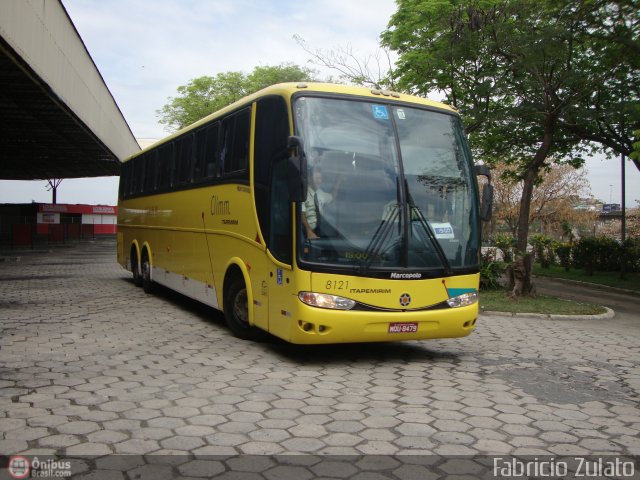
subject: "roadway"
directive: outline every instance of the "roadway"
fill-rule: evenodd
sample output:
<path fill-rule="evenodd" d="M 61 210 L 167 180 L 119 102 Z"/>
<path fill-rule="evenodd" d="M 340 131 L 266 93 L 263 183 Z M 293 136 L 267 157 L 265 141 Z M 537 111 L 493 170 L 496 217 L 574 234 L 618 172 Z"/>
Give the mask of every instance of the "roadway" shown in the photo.
<path fill-rule="evenodd" d="M 54 248 L 49 252 L 13 252 L 0 265 L 0 454 L 59 455 L 74 459 L 75 472 L 92 473 L 86 478 L 174 478 L 180 475 L 196 477 L 221 471 L 221 478 L 357 478 L 448 478 L 454 473 L 478 478 L 479 466 L 469 455 L 530 455 L 535 456 L 640 455 L 640 322 L 631 301 L 615 297 L 620 313 L 608 320 L 560 320 L 482 315 L 473 334 L 468 338 L 383 344 L 300 347 L 277 342 L 248 343 L 231 336 L 219 313 L 162 288 L 157 295 L 146 295 L 115 262 L 115 242 L 107 240 Z M 557 285 L 548 288 L 568 294 L 573 287 Z M 468 456 L 451 465 L 452 455 Z"/>
<path fill-rule="evenodd" d="M 543 277 L 536 277 L 534 281 L 537 292 L 579 302 L 599 304 L 613 309 L 615 313 L 615 319 L 604 324 L 604 328 L 610 329 L 612 328 L 624 330 L 630 328 L 637 328 L 640 324 L 640 295 L 633 295 L 607 287 L 596 287 L 583 283 L 571 282 Z M 593 320 L 588 324 L 599 325 L 603 323 Z"/>

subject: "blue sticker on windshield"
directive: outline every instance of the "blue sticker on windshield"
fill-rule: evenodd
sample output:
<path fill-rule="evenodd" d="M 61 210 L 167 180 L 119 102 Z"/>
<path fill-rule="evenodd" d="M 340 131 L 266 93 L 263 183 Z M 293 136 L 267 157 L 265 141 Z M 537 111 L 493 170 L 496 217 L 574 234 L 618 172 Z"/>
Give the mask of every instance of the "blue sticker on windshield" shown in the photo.
<path fill-rule="evenodd" d="M 375 119 L 379 119 L 388 120 L 389 118 L 387 107 L 383 105 L 372 105 L 372 110 L 373 116 Z"/>

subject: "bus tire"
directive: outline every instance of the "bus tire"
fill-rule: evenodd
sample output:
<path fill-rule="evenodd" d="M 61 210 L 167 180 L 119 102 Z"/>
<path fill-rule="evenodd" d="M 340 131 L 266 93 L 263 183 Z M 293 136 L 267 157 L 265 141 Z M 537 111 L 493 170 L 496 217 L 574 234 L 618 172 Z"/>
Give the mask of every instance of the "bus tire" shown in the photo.
<path fill-rule="evenodd" d="M 152 294 L 154 290 L 154 285 L 153 281 L 151 277 L 151 265 L 149 260 L 147 251 L 145 250 L 142 256 L 141 269 L 142 285 L 144 292 L 148 294 Z"/>
<path fill-rule="evenodd" d="M 131 261 L 131 268 L 133 276 L 133 282 L 136 287 L 143 287 L 143 279 L 140 270 L 140 262 L 139 264 L 137 253 L 135 252 L 135 248 L 132 248 L 131 257 L 130 255 Z"/>
<path fill-rule="evenodd" d="M 224 314 L 226 322 L 233 335 L 244 340 L 252 340 L 256 341 L 264 338 L 264 332 L 261 330 L 249 324 L 249 320 L 248 299 L 246 286 L 244 280 L 241 276 L 236 274 L 229 278 L 226 285 L 224 296 Z"/>

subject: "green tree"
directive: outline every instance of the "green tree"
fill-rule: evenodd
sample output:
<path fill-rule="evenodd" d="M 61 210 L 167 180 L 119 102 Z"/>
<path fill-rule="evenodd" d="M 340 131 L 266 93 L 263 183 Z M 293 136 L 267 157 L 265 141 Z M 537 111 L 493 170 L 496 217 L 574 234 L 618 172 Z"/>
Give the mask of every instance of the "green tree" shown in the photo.
<path fill-rule="evenodd" d="M 476 157 L 490 164 L 505 164 L 513 178 L 523 182 L 517 231 L 517 258 L 514 267 L 514 295 L 532 293 L 530 254 L 526 254 L 532 193 L 551 163 L 581 165 L 580 153 L 601 149 L 605 139 L 618 138 L 623 133 L 631 140 L 630 127 L 639 119 L 631 115 L 632 109 L 621 109 L 621 98 L 604 92 L 602 85 L 621 85 L 624 79 L 628 94 L 624 104 L 634 103 L 640 95 L 638 73 L 625 58 L 617 60 L 626 68 L 610 68 L 620 54 L 620 46 L 603 30 L 598 37 L 593 26 L 596 16 L 601 22 L 607 12 L 615 15 L 617 3 L 597 1 L 576 2 L 568 0 L 508 0 L 501 2 L 486 0 L 470 0 L 459 2 L 445 2 L 438 0 L 398 0 L 398 7 L 382 37 L 383 43 L 398 51 L 399 60 L 396 72 L 401 88 L 420 95 L 440 90 L 446 97 L 446 101 L 461 110 Z M 630 141 L 611 142 L 608 148 L 630 147 Z M 598 131 L 598 139 L 586 134 Z"/>
<path fill-rule="evenodd" d="M 301 67 L 297 65 L 288 63 L 275 66 L 261 66 L 255 67 L 253 71 L 247 76 L 245 87 L 248 95 L 259 90 L 278 83 L 312 81 L 316 72 L 305 67 Z"/>
<path fill-rule="evenodd" d="M 630 156 L 637 166 L 639 162 L 640 164 L 640 130 L 636 130 L 635 133 L 636 139 L 639 139 L 633 144 L 634 148 L 634 149 Z"/>
<path fill-rule="evenodd" d="M 608 153 L 622 154 L 628 157 L 633 152 L 634 130 L 640 128 L 640 10 L 637 0 L 589 0 L 574 7 L 580 16 L 572 26 L 579 32 L 579 40 L 587 44 L 584 68 L 580 70 L 585 82 L 592 87 L 585 101 L 577 102 L 566 110 L 560 121 L 561 127 L 585 140 L 597 143 Z M 633 158 L 635 166 L 640 170 L 640 158 Z M 562 100 L 561 94 L 557 100 Z"/>
<path fill-rule="evenodd" d="M 188 84 L 177 88 L 178 96 L 168 98 L 168 103 L 156 112 L 159 118 L 159 122 L 166 125 L 167 130 L 172 131 L 178 130 L 197 121 L 206 116 L 246 96 L 270 85 L 286 82 L 310 81 L 313 75 L 312 71 L 294 64 L 282 64 L 275 66 L 257 66 L 249 75 L 234 71 L 219 73 L 214 76 L 203 76 L 190 80 Z"/>

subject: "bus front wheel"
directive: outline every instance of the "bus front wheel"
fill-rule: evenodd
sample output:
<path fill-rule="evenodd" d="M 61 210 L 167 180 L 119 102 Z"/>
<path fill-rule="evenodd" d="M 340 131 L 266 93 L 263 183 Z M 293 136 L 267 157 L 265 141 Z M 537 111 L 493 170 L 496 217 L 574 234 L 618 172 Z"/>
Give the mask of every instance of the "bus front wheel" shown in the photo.
<path fill-rule="evenodd" d="M 233 276 L 229 281 L 225 290 L 224 307 L 224 313 L 226 322 L 229 328 L 236 337 L 247 340 L 259 340 L 263 338 L 263 332 L 259 329 L 250 325 L 249 321 L 248 298 L 246 286 L 244 280 L 237 276 Z"/>

